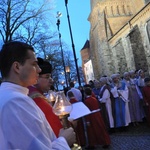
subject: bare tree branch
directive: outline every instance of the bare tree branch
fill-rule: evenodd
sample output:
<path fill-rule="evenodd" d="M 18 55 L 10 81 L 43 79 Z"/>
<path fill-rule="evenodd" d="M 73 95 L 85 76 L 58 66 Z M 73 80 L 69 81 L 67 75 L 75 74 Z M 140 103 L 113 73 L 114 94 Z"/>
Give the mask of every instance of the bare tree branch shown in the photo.
<path fill-rule="evenodd" d="M 24 27 L 26 26 L 26 30 L 28 28 L 28 29 L 30 28 L 30 24 L 27 28 L 28 23 L 29 25 L 31 21 L 33 23 L 31 24 L 37 25 L 35 29 L 37 30 L 31 30 L 35 32 L 34 33 L 30 33 L 32 34 L 32 40 L 34 37 L 35 33 L 38 29 L 38 25 L 45 21 L 46 19 L 46 15 L 50 13 L 51 6 L 51 2 L 47 3 L 47 1 L 45 0 L 38 0 L 38 2 L 29 0 L 1 0 L 0 5 L 0 25 L 1 35 L 3 42 L 6 42 L 11 40 L 16 39 L 16 34 L 18 31 L 18 29 L 21 35 L 24 31 L 23 29 L 22 29 L 22 33 L 20 29 Z M 28 39 L 27 37 L 26 39 Z"/>

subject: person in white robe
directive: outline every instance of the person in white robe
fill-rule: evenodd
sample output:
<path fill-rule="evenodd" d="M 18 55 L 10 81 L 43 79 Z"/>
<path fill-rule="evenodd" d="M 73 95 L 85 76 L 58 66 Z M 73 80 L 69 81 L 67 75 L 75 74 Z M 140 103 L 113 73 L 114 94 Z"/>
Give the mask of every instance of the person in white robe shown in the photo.
<path fill-rule="evenodd" d="M 136 84 L 135 75 L 134 71 L 130 71 L 129 73 L 125 73 L 124 76 L 124 81 L 126 84 L 129 90 L 129 107 L 131 119 L 132 124 L 135 126 L 139 125 L 140 124 L 138 123 L 143 121 L 143 111 L 144 113 L 143 107 L 139 104 L 143 104 L 143 96 L 139 88 Z"/>
<path fill-rule="evenodd" d="M 52 129 L 46 119 L 45 116 L 38 106 L 36 105 L 32 99 L 27 96 L 28 92 L 27 86 L 34 85 L 37 81 L 39 75 L 40 69 L 37 63 L 37 59 L 35 55 L 34 50 L 30 45 L 20 42 L 15 41 L 4 44 L 0 53 L 0 69 L 2 76 L 3 81 L 0 87 L 0 150 L 60 150 L 70 150 L 70 146 L 75 142 L 75 134 L 72 128 L 66 130 L 62 129 L 59 134 L 59 138 L 56 137 Z"/>
<path fill-rule="evenodd" d="M 33 100 L 27 96 L 28 90 L 29 89 L 19 86 L 19 85 L 7 82 L 5 82 L 1 84 L 0 93 L 1 104 L 0 109 L 1 132 L 0 137 L 1 141 L 0 142 L 0 149 L 4 150 L 11 149 L 17 149 L 32 150 L 34 149 L 39 150 L 43 149 L 45 150 L 56 149 L 65 150 L 70 149 L 67 144 L 66 140 L 62 137 L 57 138 L 48 123 L 44 115 L 41 110 L 37 107 Z M 5 143 L 7 148 L 5 149 L 1 144 L 4 144 Z M 3 138 L 1 137 L 3 134 Z"/>
<path fill-rule="evenodd" d="M 106 82 L 107 84 L 107 78 L 105 77 L 101 77 L 100 80 L 100 82 L 102 86 L 99 95 L 100 93 L 100 98 L 99 99 L 100 103 L 104 103 L 107 111 L 109 122 L 109 128 L 114 128 L 114 119 L 112 113 L 112 108 L 110 96 L 110 92 L 107 87 Z"/>
<path fill-rule="evenodd" d="M 67 97 L 69 100 L 68 96 L 68 92 L 71 91 L 72 91 L 76 99 L 76 100 L 81 101 L 82 101 L 82 94 L 80 90 L 74 87 L 74 82 L 70 82 L 69 84 L 70 86 L 70 90 L 67 91 Z"/>

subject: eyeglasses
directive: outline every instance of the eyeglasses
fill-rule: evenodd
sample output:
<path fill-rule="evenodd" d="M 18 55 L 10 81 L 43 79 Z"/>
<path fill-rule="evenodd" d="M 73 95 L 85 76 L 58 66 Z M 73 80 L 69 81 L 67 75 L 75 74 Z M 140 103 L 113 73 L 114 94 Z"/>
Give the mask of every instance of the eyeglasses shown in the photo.
<path fill-rule="evenodd" d="M 47 75 L 48 76 L 39 76 L 39 78 L 43 78 L 49 80 L 47 79 L 51 79 L 51 76 Z"/>

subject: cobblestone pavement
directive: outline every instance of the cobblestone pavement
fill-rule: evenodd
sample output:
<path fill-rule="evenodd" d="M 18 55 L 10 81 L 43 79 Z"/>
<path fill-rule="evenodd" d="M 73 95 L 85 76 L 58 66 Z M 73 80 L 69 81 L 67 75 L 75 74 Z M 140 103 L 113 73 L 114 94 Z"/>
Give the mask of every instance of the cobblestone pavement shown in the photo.
<path fill-rule="evenodd" d="M 117 130 L 115 133 L 110 134 L 111 142 L 111 144 L 109 148 L 106 149 L 109 150 L 150 150 L 150 128 L 145 121 L 144 123 L 143 123 L 141 123 L 137 126 L 131 126 L 131 124 L 128 128 L 127 126 L 127 130 L 121 132 Z M 105 150 L 101 147 L 103 146 L 96 146 L 98 147 L 94 150 Z M 85 150 L 84 146 L 82 149 L 83 150 Z"/>

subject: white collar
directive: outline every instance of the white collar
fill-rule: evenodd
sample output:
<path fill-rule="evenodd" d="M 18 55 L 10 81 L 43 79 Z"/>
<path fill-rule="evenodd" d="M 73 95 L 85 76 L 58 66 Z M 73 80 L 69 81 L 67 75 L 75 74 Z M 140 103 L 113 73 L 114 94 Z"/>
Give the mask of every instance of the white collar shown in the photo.
<path fill-rule="evenodd" d="M 2 88 L 8 90 L 13 90 L 17 91 L 26 95 L 28 94 L 29 90 L 28 88 L 21 86 L 20 85 L 9 82 L 2 82 L 0 88 L 1 89 Z"/>

